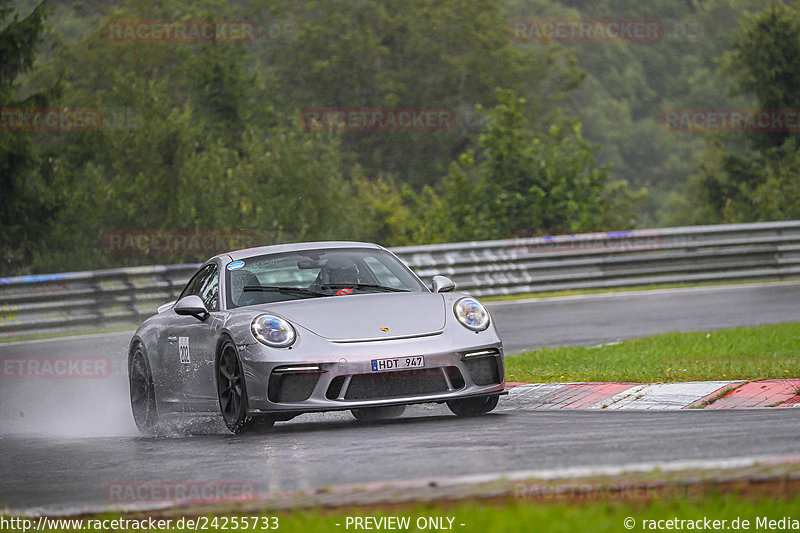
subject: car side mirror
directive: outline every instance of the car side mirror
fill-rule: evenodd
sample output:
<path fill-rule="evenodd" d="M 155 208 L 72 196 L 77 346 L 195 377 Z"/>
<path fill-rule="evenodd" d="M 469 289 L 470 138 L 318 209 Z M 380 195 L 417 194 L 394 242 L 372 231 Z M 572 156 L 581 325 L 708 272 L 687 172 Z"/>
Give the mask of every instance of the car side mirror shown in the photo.
<path fill-rule="evenodd" d="M 161 305 L 157 308 L 157 313 L 159 314 L 170 309 L 175 305 L 176 301 L 174 300 Z"/>
<path fill-rule="evenodd" d="M 179 315 L 184 315 L 193 316 L 199 320 L 203 321 L 210 315 L 205 305 L 200 297 L 196 295 L 189 295 L 179 300 L 174 307 L 175 312 Z"/>
<path fill-rule="evenodd" d="M 453 292 L 455 289 L 455 283 L 450 279 L 445 276 L 437 275 L 432 278 L 432 289 L 434 293 Z"/>

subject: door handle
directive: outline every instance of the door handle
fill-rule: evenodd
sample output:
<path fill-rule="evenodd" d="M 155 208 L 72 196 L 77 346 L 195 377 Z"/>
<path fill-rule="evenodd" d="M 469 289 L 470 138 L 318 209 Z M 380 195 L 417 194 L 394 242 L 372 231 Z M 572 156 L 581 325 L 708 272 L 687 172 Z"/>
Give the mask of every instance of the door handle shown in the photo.
<path fill-rule="evenodd" d="M 174 335 L 170 335 L 172 336 L 169 336 L 167 340 L 168 340 L 170 344 L 174 344 L 178 341 L 178 337 Z"/>

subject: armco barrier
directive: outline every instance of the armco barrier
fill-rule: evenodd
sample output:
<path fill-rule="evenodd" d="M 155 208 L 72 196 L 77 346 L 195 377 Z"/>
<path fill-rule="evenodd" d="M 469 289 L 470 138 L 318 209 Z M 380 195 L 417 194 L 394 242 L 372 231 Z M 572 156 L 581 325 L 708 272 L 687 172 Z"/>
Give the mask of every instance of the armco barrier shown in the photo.
<path fill-rule="evenodd" d="M 436 274 L 446 275 L 456 282 L 458 289 L 482 296 L 575 289 L 607 288 L 666 283 L 732 281 L 754 279 L 782 279 L 800 277 L 800 221 L 721 225 L 562 235 L 547 237 L 521 237 L 504 240 L 403 247 L 392 250 L 426 281 Z M 6 337 L 34 331 L 135 323 L 154 313 L 158 305 L 175 298 L 198 265 L 184 264 L 7 278 L 0 278 L 0 336 Z"/>
<path fill-rule="evenodd" d="M 132 324 L 154 313 L 157 306 L 174 298 L 182 289 L 193 272 L 198 268 L 198 264 L 154 266 L 7 278 L 0 278 L 0 338 L 28 332 L 47 330 L 65 330 L 98 326 L 110 326 L 120 324 Z"/>

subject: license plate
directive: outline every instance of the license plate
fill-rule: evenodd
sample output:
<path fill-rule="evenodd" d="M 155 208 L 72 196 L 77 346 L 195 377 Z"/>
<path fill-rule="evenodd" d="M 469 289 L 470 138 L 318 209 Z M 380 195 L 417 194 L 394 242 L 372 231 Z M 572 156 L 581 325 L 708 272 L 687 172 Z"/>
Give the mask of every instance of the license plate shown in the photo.
<path fill-rule="evenodd" d="M 413 356 L 407 357 L 386 358 L 371 360 L 371 367 L 373 372 L 377 372 L 395 370 L 400 370 L 410 368 L 418 368 L 424 366 L 424 358 L 421 356 Z"/>

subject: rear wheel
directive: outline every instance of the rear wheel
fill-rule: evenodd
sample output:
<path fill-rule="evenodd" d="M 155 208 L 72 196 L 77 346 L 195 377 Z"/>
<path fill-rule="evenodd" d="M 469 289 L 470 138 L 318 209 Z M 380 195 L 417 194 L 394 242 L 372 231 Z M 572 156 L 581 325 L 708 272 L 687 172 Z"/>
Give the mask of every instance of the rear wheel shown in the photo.
<path fill-rule="evenodd" d="M 243 370 L 235 346 L 231 340 L 227 339 L 222 344 L 217 362 L 217 384 L 220 409 L 223 419 L 227 427 L 232 433 L 237 434 L 253 429 L 266 429 L 273 425 L 275 419 L 264 417 L 253 418 L 247 415 L 248 408 L 245 382 Z"/>
<path fill-rule="evenodd" d="M 382 420 L 394 418 L 401 416 L 405 410 L 405 405 L 400 405 L 398 406 L 385 406 L 351 409 L 351 412 L 357 420 L 366 422 Z"/>
<path fill-rule="evenodd" d="M 147 435 L 155 435 L 158 419 L 155 392 L 151 370 L 144 349 L 141 345 L 137 345 L 130 362 L 129 373 L 130 398 L 133 417 L 139 431 Z"/>
<path fill-rule="evenodd" d="M 486 396 L 453 400 L 447 402 L 448 407 L 455 415 L 463 417 L 468 417 L 481 415 L 489 412 L 495 408 L 498 402 L 499 396 L 494 395 L 492 396 Z"/>

